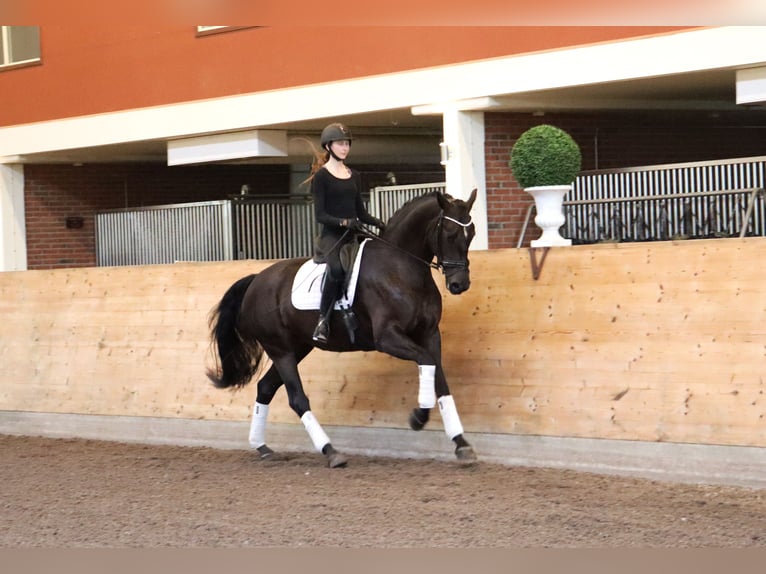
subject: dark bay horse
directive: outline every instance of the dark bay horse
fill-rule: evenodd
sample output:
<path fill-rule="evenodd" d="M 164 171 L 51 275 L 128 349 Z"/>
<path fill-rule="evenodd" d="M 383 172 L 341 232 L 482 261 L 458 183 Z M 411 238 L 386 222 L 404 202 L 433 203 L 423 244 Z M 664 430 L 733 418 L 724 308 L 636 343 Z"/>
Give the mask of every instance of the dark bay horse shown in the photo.
<path fill-rule="evenodd" d="M 457 295 L 470 287 L 468 249 L 475 232 L 469 213 L 477 196 L 475 188 L 466 202 L 438 192 L 420 196 L 403 205 L 390 219 L 382 235 L 365 245 L 353 307 L 358 324 L 353 344 L 337 311 L 332 314 L 330 336 L 325 349 L 336 352 L 376 350 L 417 364 L 419 371 L 418 407 L 410 414 L 410 427 L 420 431 L 428 421 L 430 410 L 438 404 L 447 436 L 455 443 L 457 459 L 465 461 L 475 460 L 475 452 L 463 436 L 463 429 L 442 368 L 440 324 L 442 309 L 441 294 L 433 280 L 431 268 L 436 267 L 443 272 L 449 292 Z M 302 421 L 316 449 L 325 454 L 329 467 L 345 466 L 346 458 L 333 447 L 313 413 L 298 372 L 298 365 L 313 348 L 312 334 L 318 311 L 296 309 L 291 302 L 293 279 L 305 259 L 288 259 L 277 262 L 260 272 L 240 279 L 231 286 L 211 313 L 210 322 L 213 350 L 217 348 L 216 365 L 207 372 L 217 388 L 245 386 L 259 370 L 265 355 L 272 360 L 271 368 L 259 379 L 249 439 L 251 445 L 265 458 L 273 453 L 264 440 L 269 405 L 278 389 L 285 385 L 290 406 Z"/>

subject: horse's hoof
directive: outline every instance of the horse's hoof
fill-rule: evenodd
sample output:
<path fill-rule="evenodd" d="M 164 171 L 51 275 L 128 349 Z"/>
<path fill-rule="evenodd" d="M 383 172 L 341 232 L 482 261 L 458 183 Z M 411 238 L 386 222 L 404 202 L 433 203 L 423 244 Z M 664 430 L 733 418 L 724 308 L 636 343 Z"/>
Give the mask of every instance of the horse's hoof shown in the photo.
<path fill-rule="evenodd" d="M 274 451 L 264 444 L 265 445 L 262 445 L 256 449 L 259 454 L 261 460 L 269 458 L 273 455 L 274 455 Z"/>
<path fill-rule="evenodd" d="M 455 453 L 458 460 L 463 463 L 472 463 L 477 461 L 477 457 L 474 450 L 472 446 L 463 446 L 456 448 Z"/>
<path fill-rule="evenodd" d="M 340 453 L 336 452 L 330 454 L 327 459 L 329 468 L 342 468 L 346 466 L 348 461 L 346 457 Z"/>
<path fill-rule="evenodd" d="M 418 414 L 418 409 L 414 409 L 410 414 L 409 419 L 409 424 L 411 429 L 417 431 L 422 430 L 427 422 L 427 420 L 422 420 L 418 417 L 417 412 Z"/>

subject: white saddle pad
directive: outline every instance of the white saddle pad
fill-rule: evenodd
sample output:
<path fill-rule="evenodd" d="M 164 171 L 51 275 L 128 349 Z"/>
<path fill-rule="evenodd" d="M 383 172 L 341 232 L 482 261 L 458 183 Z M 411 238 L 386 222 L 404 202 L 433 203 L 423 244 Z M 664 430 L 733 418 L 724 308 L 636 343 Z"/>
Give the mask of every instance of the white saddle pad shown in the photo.
<path fill-rule="evenodd" d="M 300 267 L 293 281 L 291 300 L 294 307 L 301 310 L 318 310 L 320 305 L 322 281 L 327 265 L 323 264 L 317 264 L 310 259 Z M 360 245 L 352 269 L 347 293 L 337 301 L 334 308 L 339 309 L 345 307 L 349 307 L 353 304 L 359 273 L 360 265 L 364 248 L 369 239 L 365 239 Z"/>

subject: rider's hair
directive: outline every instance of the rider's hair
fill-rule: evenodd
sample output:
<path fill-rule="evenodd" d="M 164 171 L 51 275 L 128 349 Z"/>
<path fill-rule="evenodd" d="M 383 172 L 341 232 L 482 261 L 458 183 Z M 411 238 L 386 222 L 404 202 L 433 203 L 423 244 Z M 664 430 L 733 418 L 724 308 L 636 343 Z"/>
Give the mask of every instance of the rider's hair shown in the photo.
<path fill-rule="evenodd" d="M 330 157 L 329 151 L 324 151 L 314 150 L 314 156 L 312 162 L 309 180 L 313 178 L 314 174 L 326 164 Z"/>

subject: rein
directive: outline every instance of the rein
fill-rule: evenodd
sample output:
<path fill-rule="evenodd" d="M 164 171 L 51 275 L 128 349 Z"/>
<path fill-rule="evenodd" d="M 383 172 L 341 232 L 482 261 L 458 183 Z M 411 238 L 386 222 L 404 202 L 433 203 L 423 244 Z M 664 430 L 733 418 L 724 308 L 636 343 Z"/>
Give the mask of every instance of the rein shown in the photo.
<path fill-rule="evenodd" d="M 416 260 L 434 269 L 441 269 L 438 265 L 432 262 L 427 261 L 392 243 L 384 239 L 380 236 L 364 229 L 361 234 L 369 238 L 380 242 L 387 246 Z"/>
<path fill-rule="evenodd" d="M 445 260 L 443 259 L 440 239 L 442 226 L 445 219 L 458 225 L 464 228 L 468 228 L 473 222 L 469 220 L 467 223 L 463 223 L 453 218 L 444 215 L 443 211 L 439 214 L 439 219 L 435 230 L 437 251 L 436 256 L 437 260 L 436 263 L 423 259 L 367 230 L 363 230 L 362 234 L 372 239 L 379 241 L 395 250 L 405 254 L 428 266 L 433 269 L 446 273 L 448 269 L 463 269 L 469 266 L 467 259 L 463 261 Z"/>

